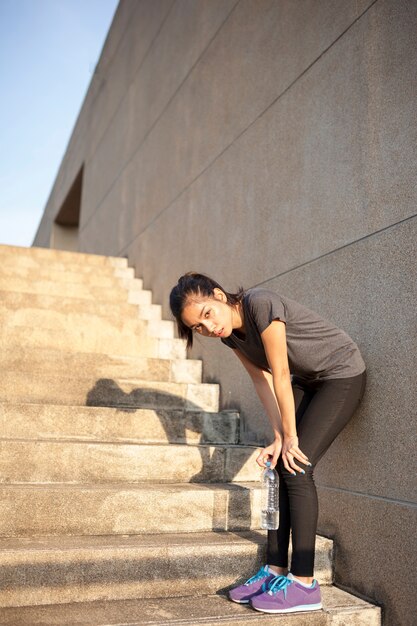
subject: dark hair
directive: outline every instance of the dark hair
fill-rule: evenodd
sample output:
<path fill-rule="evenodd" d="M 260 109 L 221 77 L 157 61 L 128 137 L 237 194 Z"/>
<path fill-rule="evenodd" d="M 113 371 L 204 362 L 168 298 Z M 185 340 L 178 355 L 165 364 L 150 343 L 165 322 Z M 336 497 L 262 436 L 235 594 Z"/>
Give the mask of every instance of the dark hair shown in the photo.
<path fill-rule="evenodd" d="M 217 288 L 224 292 L 227 299 L 227 303 L 231 306 L 238 304 L 242 299 L 244 291 L 241 286 L 237 293 L 230 293 L 224 290 L 219 283 L 207 276 L 196 272 L 188 272 L 179 278 L 177 285 L 171 290 L 170 297 L 170 306 L 172 313 L 176 320 L 178 331 L 180 338 L 187 340 L 187 348 L 191 348 L 193 343 L 193 332 L 189 327 L 185 325 L 181 318 L 182 313 L 189 297 L 194 295 L 206 297 L 214 297 L 214 289 Z"/>

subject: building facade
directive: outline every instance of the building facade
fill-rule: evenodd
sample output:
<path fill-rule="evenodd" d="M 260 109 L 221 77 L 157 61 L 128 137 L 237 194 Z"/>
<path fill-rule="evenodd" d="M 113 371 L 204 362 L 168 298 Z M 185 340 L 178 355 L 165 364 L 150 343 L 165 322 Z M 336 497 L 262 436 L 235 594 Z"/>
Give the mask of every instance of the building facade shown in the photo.
<path fill-rule="evenodd" d="M 319 532 L 336 539 L 336 582 L 384 605 L 387 626 L 411 626 L 416 610 L 412 575 L 416 565 L 416 505 L 413 377 L 415 370 L 415 327 L 416 135 L 417 2 L 409 0 L 121 0 L 34 240 L 34 245 L 128 257 L 169 318 L 168 293 L 181 274 L 191 269 L 208 273 L 229 290 L 260 285 L 285 293 L 333 321 L 356 341 L 367 365 L 368 381 L 365 397 L 355 416 L 324 457 L 315 473 L 320 500 Z M 205 382 L 221 382 L 223 408 L 238 408 L 242 417 L 242 438 L 248 443 L 269 443 L 271 431 L 249 380 L 233 353 L 217 342 L 197 340 L 191 356 L 204 359 Z"/>

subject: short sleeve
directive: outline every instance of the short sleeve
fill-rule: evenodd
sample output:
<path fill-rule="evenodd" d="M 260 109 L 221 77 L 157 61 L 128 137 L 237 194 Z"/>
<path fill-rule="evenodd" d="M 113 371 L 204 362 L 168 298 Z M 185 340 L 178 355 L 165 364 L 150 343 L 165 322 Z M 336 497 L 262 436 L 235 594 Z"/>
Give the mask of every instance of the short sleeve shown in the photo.
<path fill-rule="evenodd" d="M 259 333 L 261 333 L 270 325 L 272 321 L 278 319 L 286 323 L 286 312 L 284 304 L 278 294 L 268 290 L 261 289 L 251 292 L 248 304 L 250 312 Z"/>

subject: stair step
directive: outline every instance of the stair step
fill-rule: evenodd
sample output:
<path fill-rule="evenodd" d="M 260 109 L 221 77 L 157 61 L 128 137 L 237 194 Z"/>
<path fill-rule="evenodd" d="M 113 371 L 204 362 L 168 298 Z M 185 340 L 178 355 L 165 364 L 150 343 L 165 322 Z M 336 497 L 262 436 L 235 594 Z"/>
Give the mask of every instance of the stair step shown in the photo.
<path fill-rule="evenodd" d="M 103 378 L 138 378 L 142 380 L 158 380 L 162 382 L 201 383 L 202 377 L 202 364 L 201 360 L 165 359 L 106 354 L 68 352 L 50 349 L 37 348 L 29 351 L 21 346 L 11 350 L 4 349 L 0 354 L 0 365 L 4 371 L 19 371 L 26 374 L 30 372 L 32 377 L 42 373 L 68 374 L 75 373 L 80 377 Z"/>
<path fill-rule="evenodd" d="M 95 276 L 135 278 L 135 268 L 126 266 L 121 267 L 113 266 L 108 264 L 99 266 L 82 263 L 71 263 L 50 259 L 46 261 L 28 256 L 0 255 L 0 274 L 9 275 L 14 274 L 23 276 L 25 275 L 29 276 L 35 273 L 37 274 L 50 271 L 57 274 L 57 279 L 68 278 L 68 275 L 73 274 L 76 282 L 82 277 L 93 277 Z"/>
<path fill-rule="evenodd" d="M 101 268 L 93 272 L 80 272 L 78 268 L 70 269 L 63 266 L 61 270 L 48 266 L 40 266 L 35 268 L 15 266 L 2 264 L 0 267 L 0 278 L 4 280 L 6 284 L 8 280 L 20 279 L 34 281 L 52 281 L 67 285 L 99 286 L 103 288 L 108 288 L 124 286 L 125 288 L 136 289 L 143 289 L 143 281 L 133 276 L 133 268 Z"/>
<path fill-rule="evenodd" d="M 209 531 L 260 529 L 260 481 L 234 484 L 215 483 L 211 484 L 136 484 L 122 483 L 103 485 L 70 485 L 66 484 L 44 485 L 0 485 L 0 537 L 15 537 L 65 535 L 133 535 L 143 533 L 191 533 Z"/>
<path fill-rule="evenodd" d="M 15 539 L 0 539 L 0 567 L 4 576 L 0 591 L 0 606 L 4 607 L 91 601 L 104 599 L 109 600 L 189 596 L 210 594 L 233 587 L 251 576 L 265 560 L 265 531 L 245 531 L 241 532 L 223 532 L 189 533 L 101 537 L 58 537 Z M 317 536 L 315 576 L 321 584 L 330 584 L 332 579 L 331 559 L 332 555 L 332 541 Z"/>
<path fill-rule="evenodd" d="M 84 338 L 86 333 L 96 336 L 100 334 L 105 337 L 109 334 L 122 333 L 129 333 L 132 337 L 145 333 L 151 337 L 174 338 L 174 325 L 172 321 L 166 320 L 154 320 L 148 321 L 140 320 L 138 316 L 126 318 L 122 316 L 100 315 L 90 313 L 70 312 L 65 312 L 27 307 L 23 307 L 17 310 L 11 311 L 0 302 L 0 324 L 2 328 L 2 335 L 6 337 L 9 330 L 17 327 L 55 329 L 64 332 L 67 336 L 80 335 Z"/>
<path fill-rule="evenodd" d="M 187 359 L 187 354 L 186 345 L 184 340 L 178 338 L 170 339 L 158 338 L 158 344 L 157 355 L 159 358 L 178 359 Z"/>
<path fill-rule="evenodd" d="M 17 271 L 17 273 L 26 272 L 41 272 L 51 270 L 54 272 L 69 273 L 86 276 L 121 276 L 135 278 L 135 269 L 126 265 L 119 267 L 109 264 L 104 264 L 100 265 L 81 262 L 66 262 L 61 259 L 56 259 L 50 258 L 46 260 L 25 255 L 8 255 L 0 253 L 0 273 L 10 274 Z"/>
<path fill-rule="evenodd" d="M 255 460 L 259 454 L 259 448 L 231 444 L 227 446 L 211 446 L 207 444 L 186 445 L 178 444 L 161 444 L 147 445 L 135 444 L 45 440 L 32 441 L 18 440 L 0 440 L 0 483 L 52 484 L 57 483 L 82 484 L 96 483 L 101 484 L 119 482 L 137 483 L 210 482 L 224 482 L 258 481 L 260 474 L 260 469 Z M 155 473 L 158 467 L 162 469 L 155 477 Z"/>
<path fill-rule="evenodd" d="M 148 305 L 152 304 L 152 292 L 149 290 L 140 289 L 142 290 L 133 290 L 129 289 L 126 293 L 127 293 L 127 300 L 129 304 L 142 305 Z"/>
<path fill-rule="evenodd" d="M 332 582 L 332 541 L 318 537 L 316 547 L 316 576 L 323 586 L 324 610 L 311 615 L 266 616 L 226 600 L 225 591 L 252 575 L 265 560 L 266 531 L 257 531 L 260 525 L 260 469 L 256 464 L 259 448 L 238 445 L 239 415 L 233 412 L 218 412 L 219 386 L 201 384 L 201 361 L 186 361 L 185 342 L 174 337 L 174 322 L 161 319 L 162 306 L 153 304 L 151 295 L 124 258 L 33 248 L 29 249 L 0 245 L 0 362 L 3 368 L 0 402 L 0 602 L 0 624 L 132 624 L 222 624 L 286 623 L 377 626 L 380 622 L 380 609 L 327 585 Z"/>
<path fill-rule="evenodd" d="M 11 312 L 18 311 L 25 308 L 53 311 L 67 313 L 82 313 L 107 317 L 115 317 L 127 319 L 140 319 L 148 321 L 161 320 L 161 306 L 157 304 L 140 304 L 128 303 L 127 299 L 114 302 L 99 302 L 75 297 L 7 291 L 0 290 L 0 300 L 1 306 Z"/>
<path fill-rule="evenodd" d="M 65 329 L 19 326 L 0 326 L 0 346 L 1 350 L 25 347 L 29 351 L 33 348 L 49 348 L 73 352 L 82 352 L 106 354 L 113 353 L 144 357 L 160 357 L 159 341 L 179 341 L 174 339 L 168 340 L 161 340 L 147 335 L 145 322 L 138 320 L 136 328 L 141 328 L 141 333 L 132 333 L 128 325 L 125 332 L 121 331 L 115 332 L 110 323 L 108 327 L 108 334 L 103 333 L 104 322 L 100 329 L 93 328 L 85 329 L 81 327 L 77 328 L 69 327 Z M 167 350 L 167 358 L 171 357 L 172 351 Z"/>
<path fill-rule="evenodd" d="M 6 626 L 102 626 L 200 626 L 218 624 L 225 626 L 251 626 L 258 623 L 267 626 L 283 625 L 312 626 L 380 626 L 380 608 L 333 586 L 321 586 L 323 610 L 312 613 L 295 613 L 283 615 L 271 615 L 257 613 L 247 605 L 240 605 L 230 601 L 224 593 L 193 597 L 169 598 L 163 597 L 159 598 L 87 602 L 79 602 L 57 605 L 0 609 L 1 625 Z"/>
<path fill-rule="evenodd" d="M 25 308 L 50 310 L 58 312 L 69 313 L 82 313 L 94 315 L 116 317 L 122 317 L 132 319 L 149 319 L 140 316 L 140 312 L 142 305 L 136 305 L 127 303 L 127 298 L 113 302 L 101 302 L 74 297 L 7 291 L 0 291 L 0 302 L 2 306 L 12 312 Z M 158 307 L 158 305 L 143 305 L 144 311 L 148 311 L 149 307 Z"/>
<path fill-rule="evenodd" d="M 142 380 L 138 377 L 126 378 L 97 378 L 93 376 L 82 377 L 74 375 L 49 373 L 32 375 L 28 381 L 28 373 L 24 371 L 6 371 L 2 376 L 0 395 L 0 402 L 38 403 L 86 406 L 100 406 L 128 408 L 168 408 L 215 412 L 219 412 L 219 386 L 215 384 L 201 384 L 166 382 Z"/>
<path fill-rule="evenodd" d="M 186 358 L 186 350 L 185 343 L 182 339 L 155 338 L 147 335 L 139 336 L 128 333 L 126 335 L 113 333 L 103 337 L 102 333 L 86 332 L 81 329 L 72 329 L 65 332 L 55 329 L 31 328 L 23 326 L 0 328 L 0 350 L 20 348 L 24 345 L 27 350 L 39 348 L 48 348 L 80 353 L 92 353 L 105 354 L 112 353 L 138 357 L 148 357 L 168 359 L 179 359 Z"/>
<path fill-rule="evenodd" d="M 171 339 L 175 337 L 175 331 L 174 322 L 170 320 L 149 320 L 147 324 L 148 333 L 152 337 L 164 338 Z"/>
<path fill-rule="evenodd" d="M 68 336 L 90 333 L 106 335 L 107 334 L 125 332 L 133 335 L 146 332 L 150 323 L 136 318 L 124 318 L 119 316 L 99 315 L 90 313 L 66 312 L 25 307 L 14 311 L 9 310 L 0 302 L 0 324 L 2 328 L 2 335 L 7 337 L 7 331 L 17 326 L 31 329 L 35 327 L 62 331 Z M 161 321 L 155 323 L 161 324 Z"/>
<path fill-rule="evenodd" d="M 4 404 L 0 405 L 0 431 L 2 439 L 62 440 L 151 444 L 184 443 L 236 444 L 238 440 L 239 432 L 239 414 L 231 411 L 213 413 L 173 409 L 147 409 L 121 410 L 117 408 L 32 404 Z"/>
<path fill-rule="evenodd" d="M 125 302 L 127 296 L 128 302 L 135 304 L 151 304 L 152 296 L 151 291 L 142 289 L 142 285 L 141 281 L 133 282 L 137 279 L 117 279 L 112 287 L 103 287 L 94 283 L 90 284 L 78 283 L 67 283 L 43 279 L 26 279 L 18 277 L 9 277 L 7 278 L 0 276 L 0 290 L 35 294 L 71 296 L 77 298 L 105 302 L 109 301 L 112 302 L 120 300 Z M 123 280 L 126 280 L 128 287 L 123 286 Z"/>
<path fill-rule="evenodd" d="M 162 309 L 161 305 L 157 304 L 152 304 L 146 305 L 138 304 L 137 307 L 138 314 L 140 319 L 147 320 L 160 320 L 162 317 Z"/>
<path fill-rule="evenodd" d="M 24 257 L 43 261 L 47 264 L 54 261 L 71 264 L 73 263 L 83 265 L 101 266 L 122 267 L 127 267 L 127 259 L 123 257 L 115 257 L 99 255 L 88 253 L 74 252 L 36 247 L 23 247 L 0 244 L 0 260 L 2 257 L 15 259 Z"/>

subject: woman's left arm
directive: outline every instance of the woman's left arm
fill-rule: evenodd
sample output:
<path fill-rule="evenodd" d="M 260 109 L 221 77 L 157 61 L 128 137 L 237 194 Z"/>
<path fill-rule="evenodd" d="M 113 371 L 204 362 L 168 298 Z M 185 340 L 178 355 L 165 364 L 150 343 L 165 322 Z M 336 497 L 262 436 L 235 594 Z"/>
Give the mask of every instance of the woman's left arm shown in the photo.
<path fill-rule="evenodd" d="M 295 474 L 294 470 L 304 472 L 296 463 L 295 459 L 309 465 L 308 457 L 299 449 L 296 425 L 294 398 L 291 383 L 286 340 L 285 323 L 279 320 L 273 320 L 269 326 L 261 333 L 261 337 L 272 373 L 274 389 L 282 419 L 283 433 L 283 441 L 281 454 L 285 468 L 291 473 Z"/>

